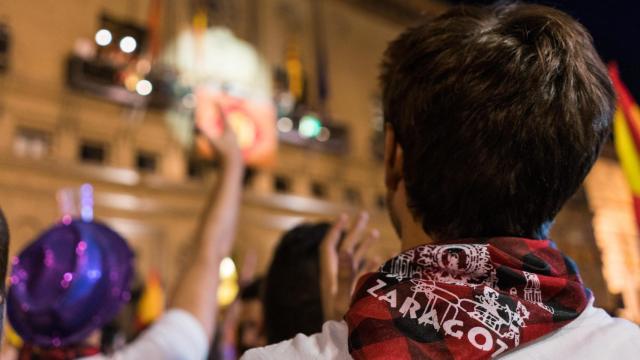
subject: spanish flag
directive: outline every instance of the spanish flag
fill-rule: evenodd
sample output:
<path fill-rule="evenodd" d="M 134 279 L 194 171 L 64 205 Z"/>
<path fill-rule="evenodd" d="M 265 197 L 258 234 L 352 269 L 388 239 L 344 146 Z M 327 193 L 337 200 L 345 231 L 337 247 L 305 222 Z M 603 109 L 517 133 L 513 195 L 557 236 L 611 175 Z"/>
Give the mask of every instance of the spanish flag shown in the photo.
<path fill-rule="evenodd" d="M 638 106 L 630 92 L 621 80 L 618 68 L 616 64 L 613 63 L 609 65 L 609 73 L 618 97 L 618 104 L 614 119 L 614 140 L 615 146 L 622 169 L 632 190 L 633 202 L 637 224 L 640 228 L 640 112 Z"/>

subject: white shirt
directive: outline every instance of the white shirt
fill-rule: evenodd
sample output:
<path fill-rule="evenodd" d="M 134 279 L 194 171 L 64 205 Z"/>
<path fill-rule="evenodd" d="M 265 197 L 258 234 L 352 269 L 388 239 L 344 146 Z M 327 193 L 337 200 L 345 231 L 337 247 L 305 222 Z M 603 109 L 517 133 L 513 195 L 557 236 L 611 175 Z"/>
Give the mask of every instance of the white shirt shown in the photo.
<path fill-rule="evenodd" d="M 610 317 L 604 310 L 594 307 L 590 304 L 580 316 L 570 323 L 559 329 L 526 345 L 517 348 L 499 358 L 507 360 L 541 360 L 574 359 L 614 359 L 623 360 L 635 358 L 640 358 L 640 327 L 626 320 Z M 247 351 L 241 359 L 246 360 L 277 359 L 351 359 L 347 347 L 348 330 L 345 322 L 328 321 L 322 328 L 322 332 L 309 336 L 298 334 L 295 338 L 262 348 L 258 348 Z"/>
<path fill-rule="evenodd" d="M 150 359 L 157 360 L 201 360 L 206 358 L 209 348 L 208 340 L 200 323 L 189 313 L 183 310 L 173 309 L 168 311 L 157 321 L 134 341 L 115 353 L 109 356 L 102 354 L 86 358 L 82 360 L 117 360 Z"/>

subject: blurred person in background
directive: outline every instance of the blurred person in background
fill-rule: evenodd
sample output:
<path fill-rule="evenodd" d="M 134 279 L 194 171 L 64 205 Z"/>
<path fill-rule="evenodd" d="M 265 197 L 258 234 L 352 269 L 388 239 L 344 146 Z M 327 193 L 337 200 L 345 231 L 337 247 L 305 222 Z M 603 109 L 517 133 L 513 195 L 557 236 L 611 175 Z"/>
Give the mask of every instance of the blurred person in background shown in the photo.
<path fill-rule="evenodd" d="M 325 222 L 318 223 L 306 223 L 299 225 L 285 233 L 276 247 L 271 264 L 267 272 L 263 297 L 263 302 L 265 325 L 265 332 L 268 344 L 273 344 L 292 338 L 298 334 L 311 335 L 320 331 L 325 320 L 324 307 L 321 294 L 321 250 L 323 242 L 332 241 L 327 237 L 332 224 Z M 359 238 L 367 242 L 360 242 L 359 254 L 364 256 L 378 236 L 374 229 L 370 235 Z M 376 265 L 375 259 L 367 259 L 363 257 L 361 272 L 373 270 Z M 340 234 L 341 240 L 345 234 Z"/>
<path fill-rule="evenodd" d="M 199 138 L 214 148 L 220 160 L 220 176 L 208 200 L 195 237 L 192 256 L 177 284 L 167 312 L 133 342 L 112 354 L 99 354 L 97 330 L 115 317 L 122 304 L 127 301 L 132 271 L 132 254 L 124 240 L 105 226 L 98 223 L 75 220 L 68 224 L 60 224 L 28 247 L 19 255 L 13 269 L 11 286 L 8 297 L 9 319 L 26 344 L 21 351 L 20 359 L 64 359 L 87 358 L 96 360 L 105 358 L 126 359 L 204 359 L 214 333 L 218 308 L 216 295 L 219 281 L 219 263 L 229 254 L 234 240 L 244 167 L 241 153 L 231 130 L 226 129 L 219 138 Z"/>
<path fill-rule="evenodd" d="M 264 322 L 265 333 L 268 344 L 273 344 L 293 337 L 299 333 L 310 335 L 320 331 L 324 322 L 320 289 L 319 246 L 330 226 L 327 222 L 316 224 L 301 224 L 286 232 L 282 237 L 275 249 L 271 263 L 267 271 L 263 296 Z"/>
<path fill-rule="evenodd" d="M 610 317 L 604 310 L 594 307 L 592 292 L 584 286 L 574 262 L 562 253 L 547 236 L 560 207 L 577 191 L 608 138 L 616 100 L 610 79 L 586 29 L 568 15 L 543 5 L 505 4 L 488 7 L 459 6 L 424 24 L 408 29 L 389 45 L 385 53 L 381 76 L 385 125 L 385 178 L 390 217 L 402 244 L 402 253 L 383 264 L 380 270 L 360 278 L 351 297 L 358 261 L 355 230 L 362 235 L 367 220 L 361 216 L 342 242 L 339 235 L 349 224 L 342 217 L 329 232 L 320 254 L 324 316 L 338 320 L 325 323 L 321 332 L 310 336 L 300 334 L 290 340 L 246 352 L 244 359 L 354 358 L 359 359 L 588 359 L 635 358 L 640 351 L 640 329 L 629 321 Z"/>
<path fill-rule="evenodd" d="M 238 354 L 241 354 L 248 349 L 266 345 L 264 329 L 263 304 L 261 300 L 261 296 L 263 281 L 261 278 L 257 278 L 242 289 L 239 295 L 240 304 L 238 318 L 237 336 L 238 348 Z"/>

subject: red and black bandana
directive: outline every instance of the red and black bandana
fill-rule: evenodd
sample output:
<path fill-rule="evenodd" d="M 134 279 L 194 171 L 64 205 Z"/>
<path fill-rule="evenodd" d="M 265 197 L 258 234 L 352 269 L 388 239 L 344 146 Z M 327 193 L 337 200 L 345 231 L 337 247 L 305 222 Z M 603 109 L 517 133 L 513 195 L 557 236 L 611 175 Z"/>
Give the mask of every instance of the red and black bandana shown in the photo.
<path fill-rule="evenodd" d="M 454 244 L 420 246 L 404 252 L 384 264 L 378 273 L 370 273 L 360 279 L 354 295 L 352 305 L 345 317 L 349 328 L 349 350 L 354 359 L 485 359 L 497 356 L 560 328 L 576 318 L 587 306 L 592 293 L 583 285 L 574 262 L 561 253 L 552 241 L 515 238 L 493 238 L 480 240 L 467 240 Z"/>

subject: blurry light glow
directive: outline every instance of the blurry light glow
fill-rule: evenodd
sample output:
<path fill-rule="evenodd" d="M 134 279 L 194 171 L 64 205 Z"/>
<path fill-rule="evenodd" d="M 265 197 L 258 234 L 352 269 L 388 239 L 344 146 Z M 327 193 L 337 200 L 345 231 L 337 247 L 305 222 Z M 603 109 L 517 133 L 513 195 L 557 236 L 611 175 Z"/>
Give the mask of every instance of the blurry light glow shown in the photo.
<path fill-rule="evenodd" d="M 223 281 L 220 285 L 217 290 L 217 294 L 218 302 L 221 307 L 225 307 L 231 304 L 235 299 L 239 291 L 239 287 L 236 281 Z"/>
<path fill-rule="evenodd" d="M 182 98 L 182 105 L 186 108 L 191 109 L 195 108 L 196 104 L 196 100 L 195 96 L 191 93 L 187 94 Z"/>
<path fill-rule="evenodd" d="M 80 197 L 81 217 L 83 221 L 88 222 L 92 221 L 94 213 L 93 210 L 94 206 L 93 191 L 93 187 L 89 184 L 83 184 L 80 189 Z"/>
<path fill-rule="evenodd" d="M 110 31 L 106 29 L 101 29 L 96 32 L 95 37 L 95 42 L 100 46 L 105 46 L 109 45 L 112 41 L 112 35 Z"/>
<path fill-rule="evenodd" d="M 221 279 L 224 280 L 232 278 L 236 276 L 236 268 L 235 264 L 231 258 L 227 257 L 225 257 L 221 262 L 219 267 L 220 275 Z"/>
<path fill-rule="evenodd" d="M 137 62 L 136 67 L 136 71 L 142 74 L 148 74 L 151 70 L 151 62 L 147 59 L 142 59 Z"/>
<path fill-rule="evenodd" d="M 89 270 L 88 275 L 89 278 L 92 279 L 97 279 L 101 277 L 102 275 L 101 271 L 100 270 L 92 269 L 94 270 Z"/>
<path fill-rule="evenodd" d="M 280 132 L 286 133 L 290 132 L 293 128 L 293 122 L 290 118 L 286 117 L 281 117 L 277 122 L 277 127 Z"/>
<path fill-rule="evenodd" d="M 71 224 L 72 220 L 72 216 L 68 214 L 65 214 L 62 218 L 62 222 L 64 225 L 68 225 Z"/>
<path fill-rule="evenodd" d="M 322 127 L 316 139 L 321 142 L 325 142 L 328 141 L 331 135 L 331 134 L 329 129 L 325 127 Z"/>
<path fill-rule="evenodd" d="M 317 137 L 320 133 L 322 127 L 320 119 L 316 116 L 312 115 L 304 115 L 301 119 L 299 124 L 298 131 L 301 137 L 306 138 L 312 138 Z"/>
<path fill-rule="evenodd" d="M 232 303 L 236 297 L 239 290 L 237 279 L 236 267 L 232 259 L 226 256 L 221 262 L 219 267 L 220 277 L 220 284 L 217 290 L 217 296 L 220 306 L 224 307 Z"/>
<path fill-rule="evenodd" d="M 128 75 L 125 78 L 124 82 L 125 88 L 130 91 L 135 91 L 137 85 L 140 80 L 136 73 L 132 73 Z"/>
<path fill-rule="evenodd" d="M 140 95 L 145 96 L 149 95 L 152 92 L 153 88 L 152 83 L 149 81 L 144 79 L 139 81 L 138 81 L 135 88 L 137 93 Z"/>
<path fill-rule="evenodd" d="M 133 37 L 129 36 L 124 36 L 120 41 L 119 45 L 121 50 L 126 53 L 132 53 L 137 47 L 137 43 L 135 39 Z"/>

